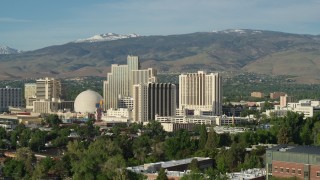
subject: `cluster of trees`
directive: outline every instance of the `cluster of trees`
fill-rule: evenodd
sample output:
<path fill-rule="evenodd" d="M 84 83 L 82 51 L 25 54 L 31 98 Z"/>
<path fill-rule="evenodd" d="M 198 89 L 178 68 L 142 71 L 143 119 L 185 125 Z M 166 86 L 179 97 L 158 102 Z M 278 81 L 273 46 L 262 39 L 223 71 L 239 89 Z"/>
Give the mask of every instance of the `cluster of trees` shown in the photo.
<path fill-rule="evenodd" d="M 286 117 L 281 118 L 277 118 L 275 117 L 270 119 L 270 123 L 274 125 L 271 129 L 274 135 L 275 134 L 277 133 L 277 143 L 282 144 L 291 144 L 310 145 L 314 145 L 319 146 L 320 144 L 320 113 L 315 114 L 312 118 L 306 118 L 305 120 L 303 114 L 300 114 L 292 112 L 288 112 Z"/>
<path fill-rule="evenodd" d="M 241 74 L 237 74 L 230 77 L 225 76 L 223 83 L 224 90 L 225 102 L 232 101 L 238 101 L 242 100 L 257 101 L 257 100 L 261 101 L 268 100 L 268 97 L 264 98 L 257 99 L 257 98 L 250 97 L 250 93 L 256 91 L 264 92 L 267 96 L 268 93 L 279 91 L 288 93 L 290 95 L 294 95 L 296 99 L 303 99 L 307 98 L 316 99 L 320 97 L 320 84 L 298 84 L 290 82 L 290 77 L 286 76 L 279 76 L 263 75 L 251 73 L 243 73 Z"/>
<path fill-rule="evenodd" d="M 173 133 L 166 133 L 159 122 L 152 121 L 148 125 L 144 126 L 140 124 L 132 124 L 128 127 L 124 126 L 116 126 L 111 129 L 112 135 L 102 135 L 98 128 L 94 127 L 92 120 L 83 125 L 74 125 L 66 127 L 60 127 L 55 124 L 59 121 L 54 117 L 47 117 L 45 122 L 52 126 L 52 131 L 41 131 L 38 129 L 31 130 L 20 124 L 14 131 L 7 132 L 0 128 L 0 138 L 9 140 L 12 149 L 17 149 L 17 158 L 7 160 L 3 171 L 4 175 L 17 178 L 30 178 L 39 179 L 49 177 L 71 177 L 75 179 L 143 179 L 142 175 L 137 174 L 127 171 L 125 167 L 140 165 L 146 163 L 193 157 L 209 157 L 213 159 L 214 163 L 212 168 L 202 171 L 197 166 L 197 162 L 193 162 L 190 166 L 191 173 L 183 178 L 186 179 L 219 179 L 224 178 L 223 173 L 258 167 L 263 167 L 263 159 L 265 151 L 265 147 L 259 147 L 250 151 L 245 150 L 252 145 L 260 143 L 275 143 L 315 145 L 320 145 L 320 113 L 311 118 L 303 119 L 303 115 L 295 113 L 288 113 L 287 117 L 279 118 L 274 117 L 264 121 L 271 123 L 271 128 L 267 129 L 263 129 L 257 126 L 255 130 L 236 134 L 218 134 L 211 128 L 204 125 L 197 125 L 192 132 L 187 131 L 182 129 Z M 45 158 L 36 163 L 33 153 L 38 151 L 45 147 L 43 143 L 51 141 L 54 147 L 60 148 L 62 153 L 56 158 Z M 73 139 L 67 138 L 71 131 L 79 134 L 81 138 L 77 139 Z M 141 133 L 141 136 L 136 136 L 135 133 Z"/>
<path fill-rule="evenodd" d="M 37 130 L 31 130 L 20 124 L 16 130 L 7 133 L 19 134 L 18 143 L 10 148 L 17 148 L 17 157 L 6 161 L 3 171 L 5 176 L 14 177 L 19 179 L 24 178 L 31 178 L 38 179 L 50 177 L 71 177 L 74 179 L 113 179 L 116 177 L 119 179 L 143 179 L 143 176 L 127 171 L 124 167 L 139 165 L 145 163 L 178 159 L 196 156 L 208 156 L 213 158 L 215 162 L 215 167 L 205 172 L 213 176 L 217 176 L 221 172 L 225 172 L 243 168 L 248 168 L 262 166 L 262 155 L 260 151 L 248 152 L 245 151 L 246 144 L 243 143 L 245 137 L 241 135 L 233 136 L 226 134 L 218 135 L 212 129 L 208 134 L 206 125 L 197 126 L 194 132 L 189 132 L 185 130 L 181 130 L 174 133 L 166 133 L 163 129 L 160 123 L 154 121 L 145 126 L 138 124 L 133 124 L 129 127 L 117 127 L 112 128 L 113 136 L 100 135 L 100 132 L 89 122 L 85 125 L 74 125 L 70 127 L 51 126 L 54 128 L 49 132 Z M 60 156 L 53 158 L 46 158 L 36 162 L 34 152 L 38 151 L 44 147 L 43 142 L 52 141 L 55 147 L 59 147 L 62 150 Z M 71 130 L 78 133 L 84 138 L 73 140 L 67 137 L 70 133 Z M 141 136 L 135 137 L 130 134 L 139 132 L 143 132 Z M 46 119 L 48 123 L 57 122 L 51 118 Z M 194 174 L 199 174 L 200 170 L 196 170 Z M 231 146 L 230 149 L 223 148 L 226 146 Z M 22 159 L 18 157 L 23 157 L 29 159 Z"/>
<path fill-rule="evenodd" d="M 63 79 L 61 83 L 63 88 L 63 93 L 64 99 L 69 100 L 75 100 L 78 94 L 88 89 L 90 89 L 97 92 L 102 95 L 103 93 L 103 81 L 107 79 L 103 77 L 85 77 L 81 80 L 75 80 Z"/>

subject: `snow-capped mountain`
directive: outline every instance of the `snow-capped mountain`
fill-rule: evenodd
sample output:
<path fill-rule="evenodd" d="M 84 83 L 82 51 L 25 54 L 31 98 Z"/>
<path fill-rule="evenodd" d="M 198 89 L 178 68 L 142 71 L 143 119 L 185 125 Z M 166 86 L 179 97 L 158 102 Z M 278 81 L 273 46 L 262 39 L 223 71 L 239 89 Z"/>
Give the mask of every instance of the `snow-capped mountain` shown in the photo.
<path fill-rule="evenodd" d="M 15 54 L 23 52 L 22 51 L 8 47 L 9 46 L 4 46 L 0 45 L 0 54 Z"/>
<path fill-rule="evenodd" d="M 229 33 L 244 34 L 255 34 L 262 33 L 262 32 L 258 30 L 242 29 L 226 29 L 228 30 L 217 31 L 213 31 L 213 33 L 224 33 L 228 34 Z"/>
<path fill-rule="evenodd" d="M 107 34 L 102 34 L 96 35 L 92 37 L 85 39 L 80 39 L 73 42 L 77 42 L 75 43 L 84 42 L 91 42 L 108 41 L 118 40 L 120 39 L 133 38 L 140 37 L 140 35 L 136 34 L 130 34 L 124 35 L 113 33 L 105 33 Z"/>

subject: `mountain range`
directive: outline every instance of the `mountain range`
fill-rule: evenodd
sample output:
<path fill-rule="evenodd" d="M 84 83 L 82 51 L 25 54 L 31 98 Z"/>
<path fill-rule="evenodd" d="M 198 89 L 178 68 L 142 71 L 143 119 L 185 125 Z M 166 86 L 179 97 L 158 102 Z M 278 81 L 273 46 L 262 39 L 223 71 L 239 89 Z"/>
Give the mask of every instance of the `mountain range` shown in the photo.
<path fill-rule="evenodd" d="M 4 46 L 0 45 L 0 55 L 3 54 L 15 54 L 23 52 L 22 51 L 8 47 L 9 46 Z"/>
<path fill-rule="evenodd" d="M 293 34 L 280 32 L 244 29 L 232 29 L 223 31 L 211 32 L 200 32 L 187 34 L 160 36 L 121 35 L 112 33 L 103 34 L 61 45 L 52 46 L 32 51 L 15 54 L 0 55 L 0 79 L 8 79 L 50 76 L 59 77 L 90 76 L 106 76 L 110 69 L 110 64 L 122 64 L 126 63 L 126 56 L 130 54 L 139 56 L 142 63 L 142 67 L 152 67 L 161 72 L 194 72 L 198 70 L 215 71 L 240 71 L 251 72 L 275 75 L 290 75 L 299 82 L 306 83 L 319 83 L 318 73 L 320 69 L 320 36 L 315 35 Z"/>
<path fill-rule="evenodd" d="M 90 43 L 94 42 L 107 41 L 111 41 L 115 40 L 131 38 L 140 37 L 140 35 L 134 33 L 130 34 L 124 35 L 113 33 L 107 33 L 105 34 L 101 34 L 93 36 L 89 38 L 83 39 L 79 39 L 73 42 L 76 42 L 74 43 L 87 42 L 92 42 Z"/>

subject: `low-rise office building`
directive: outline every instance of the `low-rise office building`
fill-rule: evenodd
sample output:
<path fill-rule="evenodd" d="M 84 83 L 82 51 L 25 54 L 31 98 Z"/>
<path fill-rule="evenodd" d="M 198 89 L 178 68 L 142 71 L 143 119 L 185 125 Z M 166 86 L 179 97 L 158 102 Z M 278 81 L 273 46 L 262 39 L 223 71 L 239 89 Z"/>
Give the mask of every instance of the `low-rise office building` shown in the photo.
<path fill-rule="evenodd" d="M 162 127 L 163 127 L 164 131 L 169 132 L 174 132 L 179 130 L 180 129 L 184 129 L 188 131 L 192 131 L 195 125 L 194 123 L 161 123 Z"/>
<path fill-rule="evenodd" d="M 309 180 L 320 179 L 320 147 L 314 146 L 295 146 L 283 145 L 279 145 L 272 148 L 266 150 L 266 161 L 267 179 L 270 179 L 270 176 L 285 178 L 292 177 L 296 177 L 299 179 Z"/>
<path fill-rule="evenodd" d="M 62 101 L 64 100 L 54 101 L 41 100 L 39 101 L 34 101 L 33 104 L 33 112 L 36 113 L 52 113 L 57 112 L 60 110 L 68 109 L 71 111 L 75 110 L 74 109 L 74 101 Z"/>
<path fill-rule="evenodd" d="M 245 123 L 254 119 L 250 118 L 251 117 L 236 117 L 223 115 L 221 116 L 169 116 L 167 117 L 155 115 L 155 120 L 160 122 L 163 123 L 172 123 L 189 124 L 187 123 L 194 124 L 200 124 L 213 125 L 224 126 L 237 125 Z"/>
<path fill-rule="evenodd" d="M 198 161 L 199 169 L 203 170 L 208 168 L 213 167 L 213 160 L 210 158 L 196 157 L 184 159 L 179 160 L 175 160 L 163 162 L 150 163 L 138 166 L 130 167 L 127 168 L 127 170 L 134 172 L 143 174 L 147 176 L 147 179 L 156 179 L 158 175 L 160 168 L 163 168 L 167 173 L 168 178 L 171 179 L 178 180 L 183 176 L 187 174 L 188 167 L 192 160 L 195 159 Z"/>

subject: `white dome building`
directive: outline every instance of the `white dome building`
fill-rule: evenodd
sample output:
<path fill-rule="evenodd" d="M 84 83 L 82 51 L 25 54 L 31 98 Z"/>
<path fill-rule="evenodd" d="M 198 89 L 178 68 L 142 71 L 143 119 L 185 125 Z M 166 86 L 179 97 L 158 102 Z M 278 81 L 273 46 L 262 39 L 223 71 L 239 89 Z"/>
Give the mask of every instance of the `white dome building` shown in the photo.
<path fill-rule="evenodd" d="M 74 104 L 74 108 L 75 112 L 86 113 L 95 113 L 96 108 L 96 104 L 101 102 L 100 101 L 103 99 L 101 95 L 98 93 L 94 91 L 90 90 L 88 90 L 81 92 L 76 98 Z"/>

